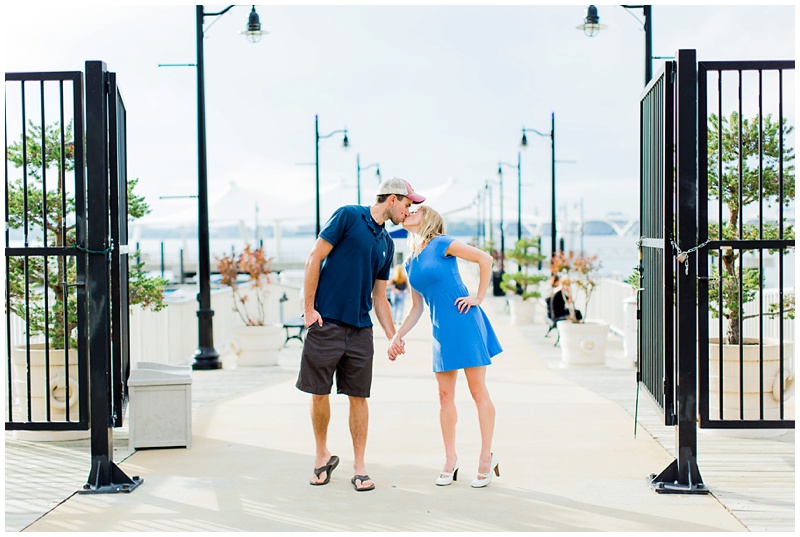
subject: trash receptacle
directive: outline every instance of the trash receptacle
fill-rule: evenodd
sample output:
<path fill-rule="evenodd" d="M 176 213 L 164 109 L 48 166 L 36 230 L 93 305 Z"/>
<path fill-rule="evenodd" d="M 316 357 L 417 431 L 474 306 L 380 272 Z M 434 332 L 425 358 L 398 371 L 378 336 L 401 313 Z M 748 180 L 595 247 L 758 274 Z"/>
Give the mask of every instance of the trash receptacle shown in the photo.
<path fill-rule="evenodd" d="M 493 296 L 504 296 L 505 292 L 500 285 L 502 281 L 502 272 L 498 271 L 493 271 L 492 276 Z"/>
<path fill-rule="evenodd" d="M 192 406 L 191 401 L 191 367 L 174 366 L 150 362 L 139 362 L 132 367 L 128 381 L 129 393 L 129 444 L 131 449 L 165 447 L 191 447 Z"/>

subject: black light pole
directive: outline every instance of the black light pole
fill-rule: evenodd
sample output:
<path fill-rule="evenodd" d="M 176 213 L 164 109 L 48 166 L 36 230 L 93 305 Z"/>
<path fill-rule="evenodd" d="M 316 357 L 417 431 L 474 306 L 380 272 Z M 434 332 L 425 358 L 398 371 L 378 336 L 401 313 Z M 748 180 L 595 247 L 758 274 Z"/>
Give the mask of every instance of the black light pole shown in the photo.
<path fill-rule="evenodd" d="M 551 129 L 550 133 L 543 133 L 533 129 L 527 129 L 523 127 L 521 145 L 526 148 L 527 142 L 526 132 L 532 132 L 543 137 L 550 137 L 551 141 L 551 264 L 557 251 L 556 240 L 557 235 L 556 216 L 556 180 L 555 137 L 555 122 L 554 111 L 551 115 Z"/>
<path fill-rule="evenodd" d="M 380 184 L 381 179 L 381 175 L 379 165 L 378 163 L 374 163 L 361 168 L 360 161 L 360 154 L 357 154 L 357 192 L 358 190 L 357 198 L 357 202 L 359 206 L 361 203 L 361 187 L 360 174 L 362 169 L 366 170 L 376 166 L 376 175 Z"/>
<path fill-rule="evenodd" d="M 488 239 L 491 248 L 494 248 L 493 235 L 493 206 L 491 182 L 488 180 L 486 180 L 485 187 L 485 192 L 489 195 L 485 200 L 488 204 L 488 216 L 489 224 L 488 235 Z"/>
<path fill-rule="evenodd" d="M 315 184 L 316 194 L 315 237 L 316 235 L 318 237 L 321 229 L 320 210 L 320 190 L 319 167 L 319 140 L 322 138 L 328 138 L 337 133 L 344 132 L 343 143 L 343 147 L 348 147 L 349 143 L 347 135 L 347 129 L 336 130 L 324 136 L 320 136 L 318 126 L 318 115 L 315 115 L 315 158 L 316 180 Z"/>
<path fill-rule="evenodd" d="M 504 162 L 499 162 L 498 174 L 502 175 L 502 166 L 507 166 L 512 168 L 516 168 L 518 177 L 517 190 L 517 242 L 521 239 L 522 230 L 521 217 L 521 198 L 522 194 L 521 187 L 522 186 L 521 179 L 521 153 L 518 151 L 518 160 L 516 166 L 512 164 Z"/>
<path fill-rule="evenodd" d="M 504 272 L 505 246 L 504 217 L 504 207 L 503 182 L 502 167 L 501 164 L 498 168 L 499 183 L 500 213 L 499 219 L 500 225 L 500 248 L 499 273 L 501 277 Z"/>
<path fill-rule="evenodd" d="M 196 370 L 222 369 L 222 363 L 219 359 L 219 354 L 214 347 L 212 318 L 215 312 L 211 309 L 210 292 L 210 245 L 209 230 L 207 161 L 205 111 L 203 38 L 204 17 L 214 17 L 223 15 L 234 6 L 230 5 L 219 12 L 205 13 L 202 5 L 196 5 L 197 74 L 198 140 L 198 237 L 199 245 L 198 274 L 199 292 L 197 296 L 199 307 L 197 312 L 198 322 L 198 348 L 195 352 L 192 368 Z M 255 43 L 265 31 L 261 32 L 259 19 L 253 5 L 246 30 L 242 32 Z"/>
<path fill-rule="evenodd" d="M 645 32 L 645 86 L 649 83 L 652 78 L 652 5 L 620 5 L 627 10 L 634 9 L 641 9 L 644 17 L 643 28 Z M 583 23 L 577 26 L 576 28 L 584 31 L 587 36 L 592 37 L 607 26 L 599 23 L 599 16 L 596 6 L 590 5 L 587 9 L 585 18 Z"/>

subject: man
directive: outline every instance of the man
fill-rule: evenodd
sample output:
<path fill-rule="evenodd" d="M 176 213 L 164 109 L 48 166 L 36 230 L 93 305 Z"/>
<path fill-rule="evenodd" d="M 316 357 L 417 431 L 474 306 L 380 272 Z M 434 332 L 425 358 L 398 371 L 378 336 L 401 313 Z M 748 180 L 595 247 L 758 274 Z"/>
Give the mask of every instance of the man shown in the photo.
<path fill-rule="evenodd" d="M 351 205 L 342 207 L 335 212 L 321 231 L 306 262 L 303 293 L 305 325 L 307 329 L 296 388 L 311 394 L 311 415 L 316 445 L 315 468 L 311 485 L 326 485 L 339 462 L 339 457 L 331 454 L 327 446 L 327 433 L 330 417 L 329 397 L 336 372 L 337 393 L 348 395 L 350 405 L 350 428 L 354 453 L 354 476 L 351 481 L 356 491 L 367 491 L 376 488 L 366 471 L 364 459 L 368 425 L 368 404 L 372 379 L 373 347 L 372 322 L 369 313 L 374 304 L 376 316 L 389 341 L 393 338 L 395 330 L 386 293 L 386 288 L 394 255 L 394 243 L 383 225 L 387 221 L 398 224 L 404 221 L 412 204 L 421 203 L 426 199 L 415 192 L 407 181 L 395 177 L 379 184 L 375 203 L 370 207 Z"/>

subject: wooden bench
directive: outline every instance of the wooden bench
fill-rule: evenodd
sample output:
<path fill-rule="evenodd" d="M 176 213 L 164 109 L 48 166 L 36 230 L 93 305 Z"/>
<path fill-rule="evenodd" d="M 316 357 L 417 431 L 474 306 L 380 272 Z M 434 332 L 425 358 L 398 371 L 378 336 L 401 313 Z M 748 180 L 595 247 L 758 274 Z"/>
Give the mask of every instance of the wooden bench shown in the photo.
<path fill-rule="evenodd" d="M 304 317 L 299 316 L 288 320 L 289 321 L 284 322 L 283 327 L 286 333 L 286 338 L 284 342 L 284 348 L 290 339 L 296 339 L 303 343 L 303 335 L 305 328 Z M 290 330 L 296 330 L 296 332 L 290 334 Z"/>

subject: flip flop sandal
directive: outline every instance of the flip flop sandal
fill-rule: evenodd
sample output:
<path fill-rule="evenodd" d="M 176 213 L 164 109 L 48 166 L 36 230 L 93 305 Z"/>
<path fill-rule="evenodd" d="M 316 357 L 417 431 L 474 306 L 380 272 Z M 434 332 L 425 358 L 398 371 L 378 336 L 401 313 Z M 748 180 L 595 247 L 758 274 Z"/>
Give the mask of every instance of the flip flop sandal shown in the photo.
<path fill-rule="evenodd" d="M 318 479 L 321 473 L 326 472 L 326 477 L 324 481 L 316 483 L 314 481 L 309 483 L 314 486 L 318 486 L 325 485 L 329 483 L 332 475 L 332 471 L 338 466 L 339 462 L 339 457 L 334 455 L 329 459 L 327 464 L 319 468 L 314 468 L 314 474 Z"/>
<path fill-rule="evenodd" d="M 375 485 L 373 484 L 369 486 L 360 488 L 356 484 L 356 480 L 361 481 L 362 485 L 366 481 L 372 479 L 367 475 L 355 475 L 351 480 L 351 484 L 353 484 L 355 490 L 359 492 L 368 491 L 375 489 Z"/>

